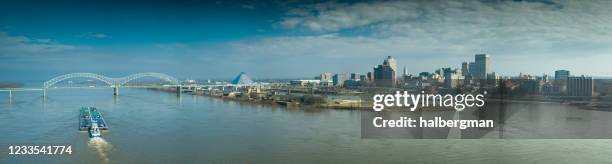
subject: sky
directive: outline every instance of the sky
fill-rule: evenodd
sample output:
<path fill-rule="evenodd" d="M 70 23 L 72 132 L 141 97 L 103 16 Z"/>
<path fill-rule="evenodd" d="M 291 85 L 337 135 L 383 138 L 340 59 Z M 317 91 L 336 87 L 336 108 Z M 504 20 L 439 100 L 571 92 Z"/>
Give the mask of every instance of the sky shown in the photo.
<path fill-rule="evenodd" d="M 158 1 L 10 1 L 0 1 L 0 81 L 46 80 L 62 74 L 77 72 L 88 72 L 101 74 L 111 77 L 119 77 L 138 72 L 157 72 L 164 73 L 183 79 L 231 78 L 244 71 L 253 79 L 313 77 L 323 72 L 343 73 L 372 71 L 373 66 L 381 63 L 388 56 L 394 56 L 400 68 L 406 67 L 409 73 L 415 74 L 443 67 L 459 68 L 464 61 L 473 61 L 474 54 L 485 53 L 491 55 L 492 71 L 513 76 L 523 73 L 538 75 L 551 74 L 558 69 L 569 69 L 573 74 L 600 75 L 612 75 L 612 1 L 453 1 L 273 1 Z"/>

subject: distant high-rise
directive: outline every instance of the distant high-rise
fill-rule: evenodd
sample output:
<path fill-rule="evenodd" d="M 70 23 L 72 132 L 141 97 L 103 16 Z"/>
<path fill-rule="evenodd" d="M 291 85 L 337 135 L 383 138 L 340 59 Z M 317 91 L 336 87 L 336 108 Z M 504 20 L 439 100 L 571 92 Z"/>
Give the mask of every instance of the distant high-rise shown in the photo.
<path fill-rule="evenodd" d="M 556 70 L 555 73 L 555 75 L 553 83 L 553 91 L 556 93 L 560 94 L 564 94 L 568 91 L 567 84 L 568 79 L 570 76 L 570 71 L 566 70 Z"/>
<path fill-rule="evenodd" d="M 567 79 L 570 75 L 570 71 L 566 70 L 556 70 L 555 73 L 555 80 L 558 81 L 566 81 Z"/>
<path fill-rule="evenodd" d="M 384 60 L 383 65 L 387 65 L 391 67 L 394 70 L 392 71 L 398 72 L 397 67 L 397 63 L 394 58 L 393 58 L 390 56 L 388 56 L 387 59 Z"/>
<path fill-rule="evenodd" d="M 576 76 L 568 77 L 567 80 L 567 92 L 568 96 L 579 97 L 589 97 L 593 96 L 593 90 L 594 86 L 593 79 L 592 77 L 587 77 L 583 75 L 584 76 Z"/>
<path fill-rule="evenodd" d="M 491 70 L 491 63 L 489 55 L 483 54 L 476 54 L 475 57 L 475 65 L 474 72 L 471 72 L 472 76 L 476 79 L 480 79 L 482 80 L 486 79 L 487 75 Z"/>
<path fill-rule="evenodd" d="M 444 81 L 447 87 L 449 88 L 453 88 L 457 87 L 460 77 L 460 71 L 457 69 L 446 68 L 442 68 L 441 71 L 442 76 L 444 77 Z"/>
<path fill-rule="evenodd" d="M 326 72 L 321 74 L 320 73 L 319 79 L 322 80 L 332 80 L 332 73 Z"/>
<path fill-rule="evenodd" d="M 462 65 L 461 69 L 462 73 L 462 76 L 467 76 L 469 73 L 469 67 L 468 62 L 463 62 Z"/>
<path fill-rule="evenodd" d="M 394 87 L 396 83 L 396 63 L 394 59 L 390 56 L 388 56 L 388 58 L 384 60 L 383 64 L 378 66 L 374 68 L 374 81 L 377 86 L 379 86 Z"/>
<path fill-rule="evenodd" d="M 405 65 L 403 71 L 403 75 L 404 77 L 408 76 L 408 73 L 407 68 Z"/>
<path fill-rule="evenodd" d="M 466 75 L 470 75 L 474 73 L 475 71 L 474 72 L 475 67 L 475 63 L 473 62 L 469 62 L 468 67 L 468 74 Z"/>
<path fill-rule="evenodd" d="M 335 74 L 332 79 L 333 79 L 333 85 L 336 86 L 343 86 L 345 81 L 349 80 L 349 75 L 347 74 Z"/>
<path fill-rule="evenodd" d="M 396 77 L 395 72 L 390 66 L 384 65 L 378 65 L 378 67 L 374 68 L 374 72 L 375 84 L 378 86 L 384 86 L 391 87 L 395 86 Z"/>
<path fill-rule="evenodd" d="M 350 75 L 350 79 L 355 80 L 361 79 L 360 78 L 360 74 L 358 73 L 351 73 Z"/>

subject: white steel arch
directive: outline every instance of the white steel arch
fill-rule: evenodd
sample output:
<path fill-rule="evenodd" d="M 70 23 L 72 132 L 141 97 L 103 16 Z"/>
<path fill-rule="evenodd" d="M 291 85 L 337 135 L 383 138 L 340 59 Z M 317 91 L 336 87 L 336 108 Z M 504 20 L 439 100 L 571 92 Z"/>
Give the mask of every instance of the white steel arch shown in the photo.
<path fill-rule="evenodd" d="M 114 79 L 102 75 L 91 73 L 69 73 L 71 74 L 67 74 L 59 76 L 58 76 L 49 80 L 44 83 L 43 88 L 45 89 L 49 88 L 57 83 L 67 79 L 74 78 L 89 78 L 101 81 L 107 84 L 112 85 L 114 84 Z"/>
<path fill-rule="evenodd" d="M 47 89 L 60 82 L 67 79 L 74 78 L 89 78 L 101 81 L 107 84 L 115 87 L 119 87 L 133 80 L 145 77 L 154 77 L 170 83 L 174 85 L 180 86 L 180 81 L 173 77 L 166 74 L 153 72 L 146 72 L 144 73 L 139 73 L 133 74 L 120 78 L 112 78 L 97 74 L 91 73 L 72 73 L 58 76 L 49 80 L 44 82 L 43 89 Z"/>
<path fill-rule="evenodd" d="M 173 77 L 166 74 L 153 72 L 144 72 L 146 73 L 141 73 L 133 74 L 116 80 L 117 85 L 124 85 L 129 82 L 133 80 L 145 77 L 153 77 L 158 78 L 167 82 L 169 82 L 173 85 L 180 85 L 180 81 L 177 79 Z"/>

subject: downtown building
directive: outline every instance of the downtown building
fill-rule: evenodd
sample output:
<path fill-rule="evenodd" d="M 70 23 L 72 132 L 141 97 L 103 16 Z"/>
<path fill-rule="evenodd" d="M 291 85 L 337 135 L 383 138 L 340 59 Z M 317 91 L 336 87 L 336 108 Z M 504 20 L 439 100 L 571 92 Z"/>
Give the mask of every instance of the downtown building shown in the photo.
<path fill-rule="evenodd" d="M 344 86 L 345 83 L 348 79 L 349 81 L 349 74 L 343 73 L 339 73 L 341 74 L 337 74 L 333 75 L 332 79 L 333 85 L 333 86 L 337 86 L 340 87 Z"/>
<path fill-rule="evenodd" d="M 475 59 L 473 67 L 474 67 L 470 73 L 474 79 L 479 80 L 485 80 L 487 79 L 487 75 L 491 70 L 491 63 L 489 55 L 483 54 L 476 54 L 475 57 Z M 471 68 L 473 66 L 468 65 L 468 67 L 470 67 Z"/>
<path fill-rule="evenodd" d="M 395 60 L 390 56 L 388 56 L 384 61 L 382 65 L 378 65 L 378 66 L 374 68 L 374 82 L 376 86 L 389 87 L 395 87 L 397 82 L 396 73 L 397 68 L 397 64 Z"/>
<path fill-rule="evenodd" d="M 571 74 L 570 75 L 570 71 L 566 70 L 556 70 L 555 73 L 555 75 L 553 83 L 553 93 L 560 95 L 567 93 L 567 81 Z"/>
<path fill-rule="evenodd" d="M 567 95 L 571 97 L 592 97 L 594 92 L 594 82 L 592 77 L 587 77 L 583 75 L 581 76 L 571 76 L 567 78 Z"/>

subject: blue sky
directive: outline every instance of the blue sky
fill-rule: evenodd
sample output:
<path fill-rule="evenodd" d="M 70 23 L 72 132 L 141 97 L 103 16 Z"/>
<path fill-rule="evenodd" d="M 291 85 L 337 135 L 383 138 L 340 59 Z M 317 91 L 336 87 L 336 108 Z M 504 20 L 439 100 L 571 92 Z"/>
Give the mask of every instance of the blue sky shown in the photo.
<path fill-rule="evenodd" d="M 221 1 L 129 1 L 98 2 L 94 1 L 60 1 L 48 2 L 26 1 L 3 1 L 0 6 L 0 81 L 45 80 L 57 75 L 74 72 L 90 72 L 119 77 L 132 73 L 153 71 L 170 74 L 182 79 L 230 78 L 243 71 L 255 78 L 311 77 L 323 72 L 333 72 L 342 73 L 371 71 L 372 67 L 389 55 L 396 57 L 400 67 L 406 66 L 411 73 L 433 70 L 440 67 L 460 67 L 460 62 L 473 60 L 474 53 L 486 53 L 492 55 L 494 71 L 507 75 L 515 75 L 521 72 L 534 74 L 551 73 L 556 69 L 568 69 L 575 74 L 606 75 L 612 74 L 610 67 L 612 44 L 612 2 L 607 1 L 334 1 L 285 2 Z"/>

